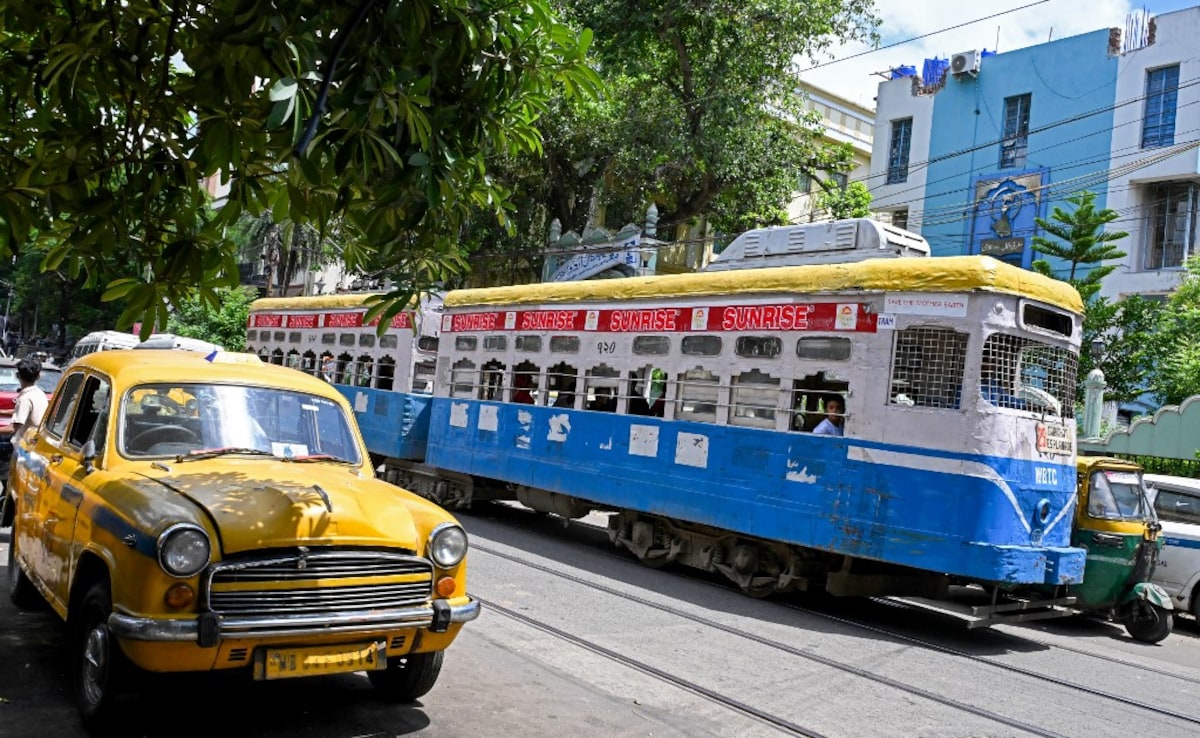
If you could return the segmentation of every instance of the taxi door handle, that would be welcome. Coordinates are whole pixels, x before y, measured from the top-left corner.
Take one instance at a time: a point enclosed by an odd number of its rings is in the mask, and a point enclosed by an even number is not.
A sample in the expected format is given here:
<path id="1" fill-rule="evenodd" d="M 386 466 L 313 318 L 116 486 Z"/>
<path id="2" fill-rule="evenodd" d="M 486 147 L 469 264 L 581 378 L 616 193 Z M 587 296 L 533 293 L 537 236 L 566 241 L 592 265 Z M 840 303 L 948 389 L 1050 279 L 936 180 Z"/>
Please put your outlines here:
<path id="1" fill-rule="evenodd" d="M 60 464 L 63 460 L 62 454 L 54 454 L 50 456 L 50 462 L 53 464 Z"/>

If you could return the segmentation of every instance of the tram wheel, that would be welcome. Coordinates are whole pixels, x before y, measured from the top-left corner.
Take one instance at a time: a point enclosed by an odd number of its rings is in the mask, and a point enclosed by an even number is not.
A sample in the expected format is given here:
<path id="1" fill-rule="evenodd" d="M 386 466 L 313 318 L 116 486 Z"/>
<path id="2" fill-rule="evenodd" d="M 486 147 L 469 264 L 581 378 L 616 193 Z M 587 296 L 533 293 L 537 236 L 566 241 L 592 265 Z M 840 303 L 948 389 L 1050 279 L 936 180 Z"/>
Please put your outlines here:
<path id="1" fill-rule="evenodd" d="M 1171 633 L 1173 626 L 1173 620 L 1172 613 L 1156 605 L 1148 603 L 1136 604 L 1134 610 L 1125 622 L 1125 628 L 1132 638 L 1138 641 L 1151 644 L 1160 642 Z"/>
<path id="2" fill-rule="evenodd" d="M 657 569 L 661 569 L 667 566 L 671 563 L 671 559 L 668 555 L 664 554 L 659 556 L 642 555 L 638 557 L 639 562 L 648 568 Z"/>
<path id="3" fill-rule="evenodd" d="M 762 599 L 770 596 L 776 591 L 774 578 L 769 583 L 763 584 L 748 584 L 741 587 L 742 592 L 748 596 L 757 599 Z"/>

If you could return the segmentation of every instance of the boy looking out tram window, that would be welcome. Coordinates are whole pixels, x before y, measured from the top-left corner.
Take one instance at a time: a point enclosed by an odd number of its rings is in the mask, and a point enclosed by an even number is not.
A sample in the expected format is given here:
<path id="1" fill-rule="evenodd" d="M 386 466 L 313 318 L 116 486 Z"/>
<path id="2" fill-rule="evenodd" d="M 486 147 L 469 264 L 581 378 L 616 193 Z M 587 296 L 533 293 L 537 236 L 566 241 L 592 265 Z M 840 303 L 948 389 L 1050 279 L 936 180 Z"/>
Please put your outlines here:
<path id="1" fill-rule="evenodd" d="M 845 406 L 841 397 L 834 396 L 828 398 L 825 402 L 825 409 L 826 417 L 814 428 L 813 433 L 822 435 L 843 436 Z"/>

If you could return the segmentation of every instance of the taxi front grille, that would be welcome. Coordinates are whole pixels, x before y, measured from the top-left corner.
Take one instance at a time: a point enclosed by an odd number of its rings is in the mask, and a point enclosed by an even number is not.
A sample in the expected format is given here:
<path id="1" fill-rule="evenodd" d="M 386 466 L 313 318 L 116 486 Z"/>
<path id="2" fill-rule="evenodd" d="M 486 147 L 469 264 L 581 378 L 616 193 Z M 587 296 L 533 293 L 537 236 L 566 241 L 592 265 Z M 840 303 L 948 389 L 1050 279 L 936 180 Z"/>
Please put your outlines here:
<path id="1" fill-rule="evenodd" d="M 331 614 L 409 607 L 428 603 L 432 594 L 432 567 L 428 561 L 415 556 L 372 552 L 298 552 L 281 555 L 225 561 L 211 567 L 206 588 L 208 609 L 218 614 L 232 616 L 308 615 L 324 613 Z"/>

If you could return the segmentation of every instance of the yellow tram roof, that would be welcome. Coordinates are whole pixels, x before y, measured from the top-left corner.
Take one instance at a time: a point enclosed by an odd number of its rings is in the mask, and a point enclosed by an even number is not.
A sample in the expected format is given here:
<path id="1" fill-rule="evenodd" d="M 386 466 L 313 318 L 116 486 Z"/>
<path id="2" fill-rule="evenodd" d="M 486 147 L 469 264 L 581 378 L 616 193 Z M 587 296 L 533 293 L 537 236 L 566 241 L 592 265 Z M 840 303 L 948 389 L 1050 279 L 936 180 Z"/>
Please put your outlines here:
<path id="1" fill-rule="evenodd" d="M 370 293 L 356 292 L 306 296 L 260 298 L 253 301 L 250 306 L 251 310 L 289 309 L 338 308 L 368 308 L 372 298 L 381 297 L 384 293 Z M 411 307 L 417 301 L 413 299 L 407 304 Z"/>
<path id="2" fill-rule="evenodd" d="M 445 295 L 445 307 L 484 305 L 568 302 L 572 301 L 641 299 L 669 296 L 696 296 L 782 292 L 929 292 L 956 293 L 978 291 L 998 292 L 1031 298 L 1077 313 L 1083 313 L 1083 303 L 1079 293 L 1070 284 L 984 256 L 955 256 L 950 257 L 871 259 L 852 263 L 795 266 L 610 279 L 544 283 L 451 291 Z"/>

